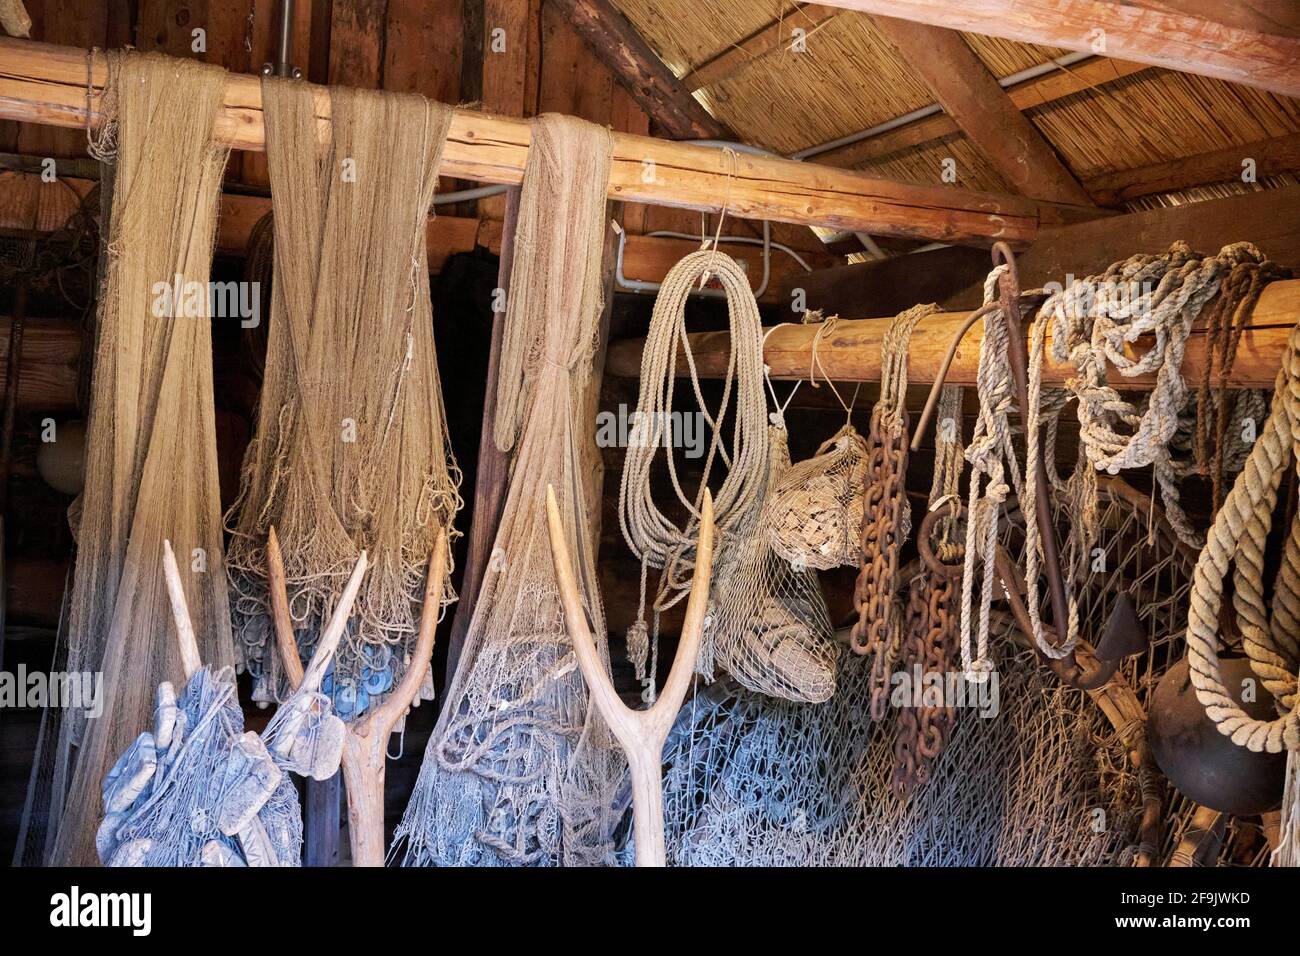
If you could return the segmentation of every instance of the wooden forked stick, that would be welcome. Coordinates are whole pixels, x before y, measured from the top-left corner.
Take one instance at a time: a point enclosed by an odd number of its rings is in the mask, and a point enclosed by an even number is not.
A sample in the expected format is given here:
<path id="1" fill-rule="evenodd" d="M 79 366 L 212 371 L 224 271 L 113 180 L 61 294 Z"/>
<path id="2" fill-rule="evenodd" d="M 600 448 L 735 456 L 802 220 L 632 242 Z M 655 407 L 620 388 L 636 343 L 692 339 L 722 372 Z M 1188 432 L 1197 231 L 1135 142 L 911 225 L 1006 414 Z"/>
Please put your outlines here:
<path id="1" fill-rule="evenodd" d="M 416 699 L 433 649 L 446 570 L 447 536 L 440 533 L 430 558 L 416 643 L 401 682 L 390 692 L 384 702 L 353 723 L 347 724 L 342 763 L 348 806 L 350 844 L 353 866 L 382 866 L 384 862 L 384 824 L 383 801 L 388 739 L 397 722 Z M 273 527 L 268 534 L 268 578 L 276 640 L 291 686 L 297 687 L 305 678 L 293 633 L 282 554 Z M 330 635 L 336 644 L 352 607 L 348 587 L 354 597 L 361 578 L 356 570 L 322 637 L 322 645 Z M 319 681 L 324 669 L 315 674 L 315 655 L 305 674 Z M 364 569 L 365 553 L 357 567 Z"/>
<path id="2" fill-rule="evenodd" d="M 184 675 L 187 682 L 202 665 L 201 658 L 174 552 L 169 540 L 163 539 L 163 560 L 164 572 L 173 618 L 176 628 Z"/>
<path id="3" fill-rule="evenodd" d="M 553 487 L 547 486 L 547 508 L 550 539 L 560 597 L 576 658 L 594 704 L 626 753 L 631 777 L 636 865 L 642 867 L 664 867 L 666 863 L 662 793 L 662 755 L 664 743 L 685 697 L 699 651 L 711 577 L 714 536 L 713 501 L 706 489 L 701 511 L 700 534 L 684 624 L 672 668 L 656 703 L 647 710 L 631 710 L 617 695 L 593 639 L 578 590 L 564 529 Z"/>

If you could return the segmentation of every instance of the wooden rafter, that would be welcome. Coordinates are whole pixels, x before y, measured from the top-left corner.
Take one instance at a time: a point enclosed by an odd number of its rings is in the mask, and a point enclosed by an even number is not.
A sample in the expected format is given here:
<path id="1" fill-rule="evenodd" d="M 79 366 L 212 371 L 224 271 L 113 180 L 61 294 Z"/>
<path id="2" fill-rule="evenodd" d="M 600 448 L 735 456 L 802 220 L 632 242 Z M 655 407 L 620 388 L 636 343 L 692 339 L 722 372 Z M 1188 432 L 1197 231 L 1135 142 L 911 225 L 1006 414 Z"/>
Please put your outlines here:
<path id="1" fill-rule="evenodd" d="M 1152 165 L 1095 176 L 1085 180 L 1085 187 L 1101 205 L 1115 206 L 1141 197 L 1241 179 L 1247 168 L 1247 161 L 1253 161 L 1252 169 L 1256 178 L 1300 171 L 1300 132 Z"/>
<path id="2" fill-rule="evenodd" d="M 843 11 L 815 3 L 800 3 L 783 16 L 759 30 L 749 37 L 729 47 L 695 68 L 681 79 L 683 84 L 690 92 L 725 81 L 756 62 L 788 49 L 793 39 L 792 31 L 797 28 L 805 30 L 809 34 Z"/>
<path id="3" fill-rule="evenodd" d="M 827 0 L 829 6 L 917 21 L 936 26 L 1079 51 L 1087 51 L 1212 77 L 1293 96 L 1300 95 L 1300 41 L 1294 28 L 1295 12 L 1285 12 L 1275 18 L 1258 13 L 1266 6 L 1259 2 L 1226 15 L 1222 0 L 978 0 Z"/>
<path id="4" fill-rule="evenodd" d="M 1031 242 L 1041 225 L 1094 217 L 1097 211 L 998 194 L 904 183 L 807 163 L 734 153 L 615 132 L 609 194 L 616 199 L 719 212 L 725 207 L 731 215 L 878 234 L 980 244 L 999 239 L 1017 243 Z M 87 50 L 6 39 L 0 41 L 0 118 L 77 128 L 87 125 Z M 529 122 L 457 109 L 451 125 L 442 167 L 443 175 L 484 182 L 515 184 L 521 182 L 531 135 Z M 259 78 L 231 74 L 227 79 L 225 112 L 218 119 L 217 138 L 239 149 L 263 150 L 265 141 Z M 326 89 L 314 87 L 322 136 L 329 133 L 329 98 Z M 99 57 L 90 72 L 97 91 L 106 80 L 106 66 Z M 91 123 L 99 122 L 99 95 L 91 96 Z"/>
<path id="5" fill-rule="evenodd" d="M 729 137 L 725 127 L 711 116 L 649 46 L 623 14 L 607 0 L 548 0 L 566 18 L 575 31 L 629 92 L 640 107 L 669 135 L 677 139 L 716 139 Z"/>
<path id="6" fill-rule="evenodd" d="M 877 16 L 875 23 L 912 69 L 923 80 L 947 113 L 997 172 L 1019 192 L 1032 198 L 1086 205 L 1093 202 L 1031 121 L 1016 107 L 996 79 L 958 32 L 917 22 Z"/>
<path id="7" fill-rule="evenodd" d="M 1099 57 L 1013 86 L 1005 92 L 1012 104 L 1020 111 L 1033 109 L 1121 78 L 1151 69 L 1147 64 Z M 946 113 L 938 113 L 883 133 L 817 156 L 818 162 L 840 167 L 850 167 L 872 162 L 894 153 L 960 132 L 958 125 Z"/>

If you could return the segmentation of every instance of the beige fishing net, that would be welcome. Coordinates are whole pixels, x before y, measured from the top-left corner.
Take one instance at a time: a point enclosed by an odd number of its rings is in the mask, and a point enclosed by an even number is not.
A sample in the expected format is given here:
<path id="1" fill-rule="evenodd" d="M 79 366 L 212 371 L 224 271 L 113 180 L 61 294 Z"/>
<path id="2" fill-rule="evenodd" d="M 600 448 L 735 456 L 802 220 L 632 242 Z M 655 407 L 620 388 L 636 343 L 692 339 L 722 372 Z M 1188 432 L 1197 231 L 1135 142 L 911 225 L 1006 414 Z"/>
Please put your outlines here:
<path id="1" fill-rule="evenodd" d="M 1162 826 L 1158 841 L 1142 827 L 1144 784 L 1130 763 L 1122 733 L 1086 693 L 1065 686 L 1041 663 L 1006 612 L 994 611 L 990 655 L 998 679 L 973 686 L 928 780 L 906 795 L 891 786 L 895 765 L 894 742 L 898 697 L 884 720 L 870 721 L 870 662 L 846 652 L 839 655 L 837 693 L 825 704 L 797 704 L 753 693 L 728 680 L 704 688 L 685 704 L 665 749 L 664 791 L 668 860 L 677 865 L 1126 865 L 1148 850 L 1157 864 L 1168 862 L 1197 809 L 1175 793 L 1162 794 Z M 1088 569 L 1079 575 L 1079 606 L 1086 633 L 1099 631 L 1117 595 L 1130 589 L 1150 649 L 1122 664 L 1121 673 L 1144 705 L 1161 674 L 1181 657 L 1193 555 L 1181 544 L 1160 511 L 1124 485 L 1102 481 L 1099 493 L 1099 542 L 1111 557 L 1104 571 Z M 1266 853 L 1257 820 L 1231 820 L 1205 862 L 1259 863 Z M 1023 543 L 1022 522 L 1013 498 L 1003 524 L 1004 539 L 1018 562 Z M 949 662 L 960 677 L 960 662 Z"/>
<path id="2" fill-rule="evenodd" d="M 226 150 L 214 141 L 215 122 L 221 111 L 226 74 L 218 68 L 154 55 L 110 55 L 109 85 L 103 108 L 109 123 L 96 144 L 102 154 L 116 146 L 117 165 L 105 283 L 100 299 L 84 493 L 74 506 L 78 550 L 69 633 L 69 671 L 103 671 L 103 716 L 85 723 L 78 714 L 64 725 L 80 750 L 54 854 L 55 863 L 95 865 L 94 835 L 102 813 L 100 786 L 107 769 L 149 723 L 157 684 L 183 678 L 162 571 L 162 541 L 169 538 L 182 558 L 182 575 L 203 661 L 215 670 L 234 663 L 223 556 L 215 440 L 208 279 Z M 180 294 L 169 303 L 159 297 L 162 286 Z"/>
<path id="3" fill-rule="evenodd" d="M 869 454 L 865 439 L 849 423 L 819 447 L 813 457 L 793 465 L 784 472 L 769 493 L 763 516 L 772 549 L 792 565 L 826 570 L 843 565 L 857 566 L 861 561 L 860 538 Z"/>
<path id="4" fill-rule="evenodd" d="M 409 865 L 589 865 L 612 860 L 612 793 L 626 765 L 589 702 L 563 619 L 550 550 L 544 501 L 547 484 L 554 486 L 572 539 L 569 544 L 595 641 L 605 655 L 606 629 L 596 578 L 592 520 L 599 492 L 579 450 L 591 444 L 594 425 L 587 412 L 602 304 L 601 267 L 612 144 L 608 130 L 569 117 L 547 115 L 534 120 L 522 190 L 499 379 L 496 440 L 514 453 L 510 481 L 490 562 L 446 702 L 427 747 L 421 772 L 395 840 L 394 850 Z"/>
<path id="5" fill-rule="evenodd" d="M 426 252 L 426 225 L 452 110 L 418 96 L 334 88 L 329 91 L 332 136 L 319 140 L 314 89 L 294 80 L 263 79 L 269 169 L 274 203 L 274 280 L 266 365 L 256 436 L 246 452 L 240 496 L 226 517 L 232 536 L 228 559 L 239 645 L 254 680 L 254 700 L 273 701 L 283 689 L 268 610 L 266 538 L 274 525 L 283 551 L 290 607 L 301 654 L 306 659 L 361 549 L 367 550 L 371 563 L 325 690 L 344 720 L 360 716 L 401 680 L 411 650 L 430 552 L 459 509 L 459 476 L 449 446 L 434 344 Z M 421 697 L 433 696 L 428 675 Z"/>
<path id="6" fill-rule="evenodd" d="M 761 513 L 735 532 L 735 539 L 714 577 L 710 609 L 706 618 L 702 657 L 752 691 L 790 700 L 816 703 L 828 700 L 835 691 L 835 668 L 838 655 L 826 606 L 814 570 L 785 560 L 770 546 L 770 530 Z M 769 426 L 769 487 L 777 483 L 790 467 L 787 434 L 783 424 Z"/>

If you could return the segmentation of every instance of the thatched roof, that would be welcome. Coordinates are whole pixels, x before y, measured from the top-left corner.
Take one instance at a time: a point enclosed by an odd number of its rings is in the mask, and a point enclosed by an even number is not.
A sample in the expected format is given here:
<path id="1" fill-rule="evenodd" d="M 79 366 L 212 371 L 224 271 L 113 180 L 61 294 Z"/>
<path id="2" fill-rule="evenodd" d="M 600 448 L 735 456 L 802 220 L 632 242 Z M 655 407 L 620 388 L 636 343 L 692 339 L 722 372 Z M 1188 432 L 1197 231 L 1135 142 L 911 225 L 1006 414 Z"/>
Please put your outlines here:
<path id="1" fill-rule="evenodd" d="M 868 15 L 812 5 L 755 0 L 613 0 L 676 76 L 690 80 L 691 74 L 729 53 L 735 60 L 725 72 L 694 93 L 711 113 L 749 143 L 787 154 L 875 126 L 933 103 L 935 96 Z M 1084 187 L 1095 177 L 1300 132 L 1300 101 L 1206 77 L 1149 67 L 1024 111 Z M 1009 185 L 959 131 L 850 165 L 893 178 L 933 182 L 942 159 L 955 158 L 961 187 L 1010 192 Z M 1063 55 L 1065 51 L 973 34 L 962 36 L 995 77 L 1003 78 Z M 806 51 L 793 52 L 788 41 L 753 53 L 750 39 L 764 32 L 788 39 L 798 27 L 806 31 Z M 836 154 L 828 154 L 817 161 L 837 164 Z M 1236 182 L 1234 192 L 1253 188 Z"/>

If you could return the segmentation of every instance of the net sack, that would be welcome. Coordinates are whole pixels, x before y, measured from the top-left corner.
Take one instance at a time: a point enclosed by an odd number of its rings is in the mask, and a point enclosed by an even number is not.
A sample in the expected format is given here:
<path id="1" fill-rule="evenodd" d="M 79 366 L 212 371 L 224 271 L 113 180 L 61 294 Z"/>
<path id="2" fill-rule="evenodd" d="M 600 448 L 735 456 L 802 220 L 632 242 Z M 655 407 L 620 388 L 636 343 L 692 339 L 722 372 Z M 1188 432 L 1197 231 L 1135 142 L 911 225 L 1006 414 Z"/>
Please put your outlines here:
<path id="1" fill-rule="evenodd" d="M 838 654 L 828 614 L 814 571 L 791 564 L 771 548 L 769 530 L 760 516 L 738 533 L 735 545 L 723 555 L 711 607 L 706 620 L 702 657 L 752 691 L 796 701 L 822 702 L 830 698 L 835 689 L 835 667 Z M 787 437 L 784 425 L 769 426 L 769 488 L 790 468 Z"/>
<path id="2" fill-rule="evenodd" d="M 788 468 L 769 492 L 762 519 L 768 530 L 768 538 L 773 551 L 795 567 L 828 570 L 842 565 L 857 566 L 861 560 L 860 541 L 869 454 L 865 439 L 849 423 L 821 446 L 813 457 Z"/>

